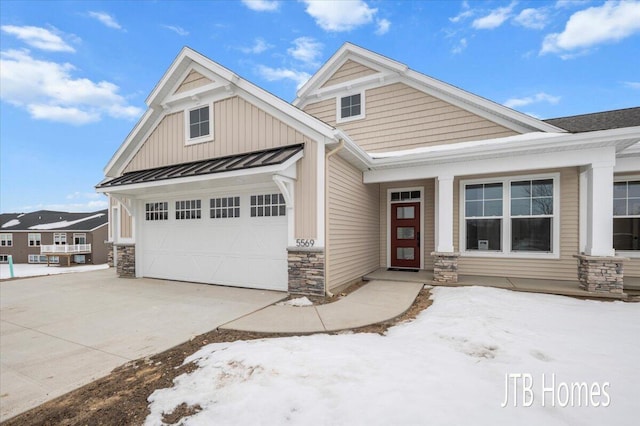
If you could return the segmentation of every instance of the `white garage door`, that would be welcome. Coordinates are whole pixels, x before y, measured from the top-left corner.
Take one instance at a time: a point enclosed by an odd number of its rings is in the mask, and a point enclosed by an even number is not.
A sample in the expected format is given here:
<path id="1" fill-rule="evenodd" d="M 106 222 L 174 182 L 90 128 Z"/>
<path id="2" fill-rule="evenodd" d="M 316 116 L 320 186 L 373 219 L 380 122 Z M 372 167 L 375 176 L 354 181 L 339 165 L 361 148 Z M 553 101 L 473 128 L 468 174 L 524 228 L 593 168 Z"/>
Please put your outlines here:
<path id="1" fill-rule="evenodd" d="M 165 200 L 161 199 L 145 202 L 145 217 L 142 221 L 142 241 L 138 245 L 142 251 L 142 275 L 148 277 L 264 289 L 287 290 L 287 220 L 284 200 L 275 188 L 240 193 L 191 195 Z"/>

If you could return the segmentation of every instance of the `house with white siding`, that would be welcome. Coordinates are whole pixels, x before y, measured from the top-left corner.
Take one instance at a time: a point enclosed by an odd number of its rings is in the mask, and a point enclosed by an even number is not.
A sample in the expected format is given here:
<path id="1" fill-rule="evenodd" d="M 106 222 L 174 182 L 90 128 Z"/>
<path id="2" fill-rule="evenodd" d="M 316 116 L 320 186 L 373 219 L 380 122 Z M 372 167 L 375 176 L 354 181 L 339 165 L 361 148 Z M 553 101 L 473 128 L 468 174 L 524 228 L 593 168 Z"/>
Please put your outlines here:
<path id="1" fill-rule="evenodd" d="M 315 294 L 331 293 L 378 269 L 433 270 L 435 282 L 456 282 L 459 274 L 579 281 L 589 291 L 622 293 L 625 277 L 640 277 L 640 107 L 550 120 L 536 119 L 410 69 L 407 65 L 346 42 L 301 89 L 293 103 L 287 103 L 191 49 L 184 47 L 147 99 L 147 111 L 105 167 L 105 178 L 96 188 L 110 197 L 109 238 L 118 274 Z"/>

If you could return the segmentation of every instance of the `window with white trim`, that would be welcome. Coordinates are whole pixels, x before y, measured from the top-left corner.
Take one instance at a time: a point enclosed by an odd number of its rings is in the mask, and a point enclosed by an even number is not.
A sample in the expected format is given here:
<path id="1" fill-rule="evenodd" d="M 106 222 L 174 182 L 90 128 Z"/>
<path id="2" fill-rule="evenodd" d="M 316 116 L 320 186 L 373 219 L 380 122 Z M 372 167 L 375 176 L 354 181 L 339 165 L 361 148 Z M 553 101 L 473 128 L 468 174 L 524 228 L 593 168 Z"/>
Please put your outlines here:
<path id="1" fill-rule="evenodd" d="M 240 217 L 240 197 L 230 197 L 214 198 L 210 199 L 210 218 L 236 218 Z"/>
<path id="2" fill-rule="evenodd" d="M 357 119 L 364 118 L 364 92 L 358 93 L 340 97 L 337 98 L 337 122 L 349 121 Z"/>
<path id="3" fill-rule="evenodd" d="M 252 195 L 250 198 L 250 205 L 251 203 L 250 213 L 251 217 L 281 216 L 286 216 L 286 205 L 284 197 L 282 194 L 264 194 L 262 195 Z"/>
<path id="4" fill-rule="evenodd" d="M 82 245 L 87 244 L 86 241 L 86 234 L 84 233 L 74 233 L 73 236 L 73 244 L 76 245 Z"/>
<path id="5" fill-rule="evenodd" d="M 175 206 L 176 207 L 175 218 L 178 220 L 201 219 L 201 200 L 184 200 L 182 201 L 176 201 Z"/>
<path id="6" fill-rule="evenodd" d="M 41 244 L 41 234 L 39 233 L 29 233 L 28 236 L 28 245 L 31 246 L 40 246 Z"/>
<path id="7" fill-rule="evenodd" d="M 464 210 L 463 215 L 464 239 L 461 243 L 464 252 L 490 252 L 508 254 L 552 254 L 557 252 L 555 245 L 558 240 L 557 212 L 555 207 L 557 203 L 557 177 L 530 178 L 514 177 L 496 181 L 463 183 Z"/>
<path id="8" fill-rule="evenodd" d="M 194 108 L 185 110 L 185 136 L 186 144 L 192 144 L 209 141 L 213 139 L 213 105 L 205 105 Z"/>
<path id="9" fill-rule="evenodd" d="M 37 255 L 30 254 L 32 255 L 28 255 L 28 263 L 33 263 L 37 264 L 42 263 L 47 263 L 47 256 L 45 255 Z M 59 263 L 59 256 L 50 256 L 49 259 L 49 263 Z"/>
<path id="10" fill-rule="evenodd" d="M 0 254 L 0 263 L 8 263 L 8 255 L 4 254 Z"/>
<path id="11" fill-rule="evenodd" d="M 391 192 L 391 202 L 403 201 L 421 200 L 421 195 L 419 190 L 414 190 L 412 191 L 397 191 Z"/>
<path id="12" fill-rule="evenodd" d="M 614 193 L 613 208 L 614 212 L 613 225 L 613 245 L 615 250 L 620 251 L 636 251 L 640 250 L 640 180 L 630 180 L 614 182 Z"/>
<path id="13" fill-rule="evenodd" d="M 145 220 L 149 221 L 153 221 L 168 220 L 168 202 L 153 202 L 151 203 L 145 203 Z"/>
<path id="14" fill-rule="evenodd" d="M 54 245 L 66 245 L 66 237 L 67 237 L 66 233 L 54 233 L 53 237 L 54 241 Z"/>
<path id="15" fill-rule="evenodd" d="M 0 234 L 0 246 L 6 247 L 10 247 L 13 245 L 12 234 L 10 233 L 6 233 L 4 234 Z"/>

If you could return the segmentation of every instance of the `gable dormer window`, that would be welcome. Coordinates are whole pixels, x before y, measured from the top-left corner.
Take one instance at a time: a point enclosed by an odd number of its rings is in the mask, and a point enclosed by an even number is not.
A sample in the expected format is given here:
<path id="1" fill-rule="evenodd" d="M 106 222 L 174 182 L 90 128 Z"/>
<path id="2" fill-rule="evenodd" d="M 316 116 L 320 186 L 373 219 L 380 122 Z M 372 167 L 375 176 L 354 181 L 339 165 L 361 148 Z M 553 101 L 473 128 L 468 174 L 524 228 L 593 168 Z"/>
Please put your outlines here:
<path id="1" fill-rule="evenodd" d="M 340 97 L 337 98 L 337 122 L 344 122 L 364 118 L 364 93 L 358 93 Z"/>
<path id="2" fill-rule="evenodd" d="M 205 142 L 213 140 L 213 109 L 211 105 L 205 105 L 190 109 L 185 111 L 186 145 L 191 144 Z"/>

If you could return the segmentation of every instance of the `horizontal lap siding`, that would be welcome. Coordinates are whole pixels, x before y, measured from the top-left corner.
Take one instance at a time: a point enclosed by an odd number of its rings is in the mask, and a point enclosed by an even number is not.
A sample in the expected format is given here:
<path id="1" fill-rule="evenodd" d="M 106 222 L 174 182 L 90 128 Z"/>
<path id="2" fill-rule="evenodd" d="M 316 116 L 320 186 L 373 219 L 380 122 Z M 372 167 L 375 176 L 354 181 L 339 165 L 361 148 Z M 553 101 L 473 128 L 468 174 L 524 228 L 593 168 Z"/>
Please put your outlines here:
<path id="1" fill-rule="evenodd" d="M 338 84 L 345 81 L 354 80 L 358 78 L 377 73 L 378 72 L 361 64 L 351 60 L 347 60 L 333 75 L 322 87 L 326 87 Z"/>
<path id="2" fill-rule="evenodd" d="M 329 161 L 328 186 L 328 263 L 327 277 L 329 290 L 360 278 L 379 267 L 379 207 L 379 188 L 378 184 L 368 185 L 362 184 L 362 173 L 337 156 L 332 156 Z"/>
<path id="3" fill-rule="evenodd" d="M 577 168 L 560 169 L 560 259 L 533 259 L 470 257 L 462 256 L 459 261 L 459 274 L 533 278 L 567 280 L 577 280 L 577 260 L 572 256 L 578 253 L 579 237 L 579 172 Z M 456 178 L 454 185 L 454 241 L 455 249 L 459 251 L 459 200 L 459 185 L 460 179 Z M 534 171 L 512 174 L 513 176 L 533 174 L 558 172 L 558 170 L 546 170 L 544 171 Z M 465 177 L 464 180 L 486 177 L 497 177 L 495 175 Z M 512 175 L 498 175 L 502 177 Z"/>
<path id="4" fill-rule="evenodd" d="M 625 276 L 636 277 L 640 277 L 640 259 L 636 258 L 634 258 L 624 262 L 624 274 Z"/>
<path id="5" fill-rule="evenodd" d="M 128 172 L 255 151 L 300 143 L 305 143 L 304 157 L 299 161 L 297 168 L 298 177 L 295 185 L 296 201 L 296 238 L 317 238 L 316 214 L 317 206 L 317 147 L 316 142 L 252 104 L 239 97 L 235 96 L 214 103 L 214 141 L 185 146 L 185 125 L 183 111 L 166 115 L 150 135 L 125 169 Z"/>
<path id="6" fill-rule="evenodd" d="M 423 250 L 424 264 L 424 269 L 433 270 L 433 259 L 431 255 L 435 247 L 435 225 L 434 221 L 435 215 L 435 188 L 433 179 L 386 183 L 380 184 L 380 201 L 379 205 L 380 217 L 380 264 L 383 266 L 389 266 L 387 263 L 387 237 L 389 224 L 387 216 L 388 198 L 388 189 L 419 187 L 424 187 L 424 229 L 422 229 L 424 246 Z"/>
<path id="7" fill-rule="evenodd" d="M 205 77 L 196 71 L 192 70 L 183 81 L 175 92 L 175 94 L 179 93 L 193 89 L 203 86 L 212 82 L 211 80 Z"/>

